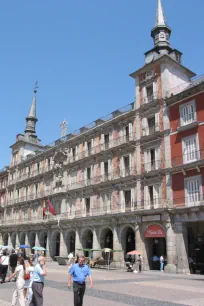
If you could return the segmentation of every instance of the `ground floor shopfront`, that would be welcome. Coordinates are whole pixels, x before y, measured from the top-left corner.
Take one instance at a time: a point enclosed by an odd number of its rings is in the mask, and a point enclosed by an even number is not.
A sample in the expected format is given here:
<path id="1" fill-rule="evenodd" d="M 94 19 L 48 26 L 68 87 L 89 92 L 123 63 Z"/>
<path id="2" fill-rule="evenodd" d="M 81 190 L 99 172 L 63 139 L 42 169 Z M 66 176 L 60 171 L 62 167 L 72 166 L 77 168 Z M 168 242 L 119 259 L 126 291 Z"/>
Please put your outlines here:
<path id="1" fill-rule="evenodd" d="M 162 213 L 142 216 L 132 215 L 115 216 L 103 218 L 88 218 L 85 220 L 73 220 L 51 221 L 28 225 L 20 225 L 16 228 L 4 225 L 1 229 L 0 238 L 0 244 L 7 245 L 11 247 L 15 247 L 21 244 L 29 244 L 31 247 L 39 245 L 47 249 L 46 256 L 52 259 L 56 256 L 67 257 L 70 252 L 82 253 L 78 250 L 87 248 L 97 250 L 108 248 L 120 251 L 112 253 L 111 259 L 120 266 L 125 260 L 127 252 L 137 249 L 141 252 L 143 260 L 143 270 L 155 269 L 152 259 L 154 255 L 159 257 L 162 255 L 167 258 L 167 263 L 165 270 L 172 273 L 189 273 L 188 254 L 188 249 L 193 247 L 188 242 L 189 238 L 195 236 L 189 236 L 187 227 L 182 221 L 167 212 Z M 103 256 L 100 251 L 94 251 L 91 256 L 94 258 Z M 195 254 L 199 257 L 199 251 Z M 195 231 L 195 225 L 192 230 Z"/>

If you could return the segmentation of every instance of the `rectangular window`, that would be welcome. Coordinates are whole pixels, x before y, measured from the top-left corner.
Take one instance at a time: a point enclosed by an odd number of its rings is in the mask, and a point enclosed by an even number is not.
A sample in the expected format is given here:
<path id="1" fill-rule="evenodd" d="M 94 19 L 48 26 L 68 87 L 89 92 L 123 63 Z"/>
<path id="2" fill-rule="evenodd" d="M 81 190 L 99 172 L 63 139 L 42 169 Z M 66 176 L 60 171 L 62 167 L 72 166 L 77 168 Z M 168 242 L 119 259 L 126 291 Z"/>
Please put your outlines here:
<path id="1" fill-rule="evenodd" d="M 87 168 L 87 184 L 90 185 L 91 181 L 91 168 L 89 168 L 91 167 Z"/>
<path id="2" fill-rule="evenodd" d="M 149 134 L 151 134 L 155 133 L 155 116 L 150 118 L 149 117 L 148 122 Z"/>
<path id="3" fill-rule="evenodd" d="M 129 141 L 129 125 L 125 127 L 125 133 L 126 141 Z"/>
<path id="4" fill-rule="evenodd" d="M 85 204 L 86 214 L 89 215 L 90 213 L 90 198 L 86 198 L 85 200 Z"/>
<path id="5" fill-rule="evenodd" d="M 105 134 L 107 135 L 104 135 L 105 149 L 108 149 L 109 147 L 109 134 Z"/>
<path id="6" fill-rule="evenodd" d="M 92 146 L 91 142 L 89 142 L 87 143 L 88 155 L 92 154 L 91 153 Z"/>
<path id="7" fill-rule="evenodd" d="M 197 176 L 193 177 L 185 179 L 185 188 L 186 202 L 189 204 L 193 204 L 200 201 L 201 199 L 202 192 L 201 181 L 201 176 Z"/>
<path id="8" fill-rule="evenodd" d="M 199 153 L 198 142 L 197 135 L 193 135 L 182 139 L 183 153 L 183 161 L 184 163 L 188 163 L 193 162 L 199 159 Z"/>
<path id="9" fill-rule="evenodd" d="M 73 154 L 73 161 L 75 161 L 76 155 L 76 148 L 73 148 L 72 152 Z"/>
<path id="10" fill-rule="evenodd" d="M 108 162 L 104 162 L 104 168 L 105 180 L 108 180 L 109 171 Z"/>
<path id="11" fill-rule="evenodd" d="M 131 206 L 131 190 L 126 190 L 128 191 L 124 191 L 125 205 L 126 208 L 130 208 Z"/>
<path id="12" fill-rule="evenodd" d="M 180 106 L 180 122 L 181 126 L 184 126 L 189 124 L 195 121 L 196 121 L 196 110 L 195 101 L 191 101 L 191 102 L 184 104 Z"/>
<path id="13" fill-rule="evenodd" d="M 147 102 L 148 103 L 153 101 L 153 84 L 151 84 L 151 85 L 146 87 Z"/>

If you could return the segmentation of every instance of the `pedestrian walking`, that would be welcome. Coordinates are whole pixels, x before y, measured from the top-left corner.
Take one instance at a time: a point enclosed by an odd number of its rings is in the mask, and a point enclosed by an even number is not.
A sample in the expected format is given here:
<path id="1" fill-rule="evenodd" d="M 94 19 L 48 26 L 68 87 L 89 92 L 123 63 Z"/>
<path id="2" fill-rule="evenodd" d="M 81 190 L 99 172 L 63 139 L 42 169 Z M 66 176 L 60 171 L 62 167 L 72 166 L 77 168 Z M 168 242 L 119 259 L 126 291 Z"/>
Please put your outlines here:
<path id="1" fill-rule="evenodd" d="M 34 270 L 32 257 L 30 257 L 29 256 L 28 261 L 25 266 L 25 275 L 24 280 L 25 278 L 24 292 L 24 296 L 26 303 L 27 304 L 29 305 L 31 301 L 32 297 L 32 278 L 33 272 Z"/>
<path id="2" fill-rule="evenodd" d="M 86 287 L 86 279 L 88 276 L 90 281 L 90 285 L 91 289 L 93 287 L 93 283 L 90 268 L 86 265 L 85 264 L 85 257 L 83 256 L 79 256 L 78 263 L 74 264 L 71 268 L 68 273 L 68 287 L 70 290 L 71 286 L 71 277 L 73 280 L 74 302 L 74 306 L 83 306 L 83 299 Z"/>
<path id="3" fill-rule="evenodd" d="M 14 248 L 11 252 L 11 254 L 9 258 L 9 265 L 11 273 L 12 274 L 14 273 L 16 268 L 18 259 L 18 255 L 16 254 Z"/>
<path id="4" fill-rule="evenodd" d="M 138 257 L 138 261 L 137 259 L 138 264 L 139 272 L 142 272 L 142 257 L 139 253 Z"/>
<path id="5" fill-rule="evenodd" d="M 163 272 L 164 266 L 164 258 L 162 254 L 160 257 L 160 271 Z"/>
<path id="6" fill-rule="evenodd" d="M 37 263 L 33 271 L 32 280 L 31 278 L 32 284 L 32 289 L 33 293 L 32 298 L 30 305 L 31 306 L 43 306 L 43 296 L 44 280 L 44 276 L 48 275 L 47 274 L 46 267 L 46 261 L 45 257 L 41 256 L 38 259 L 38 265 Z"/>
<path id="7" fill-rule="evenodd" d="M 11 281 L 9 280 L 15 277 L 16 277 L 16 288 L 13 294 L 12 302 L 12 306 L 16 306 L 17 304 L 17 299 L 18 299 L 20 306 L 25 306 L 24 294 L 23 293 L 25 281 L 24 279 L 25 269 L 24 260 L 22 257 L 18 257 L 18 264 L 13 274 L 12 274 L 5 280 L 7 281 Z"/>
<path id="8" fill-rule="evenodd" d="M 0 275 L 1 273 L 1 284 L 5 282 L 5 279 L 7 274 L 9 262 L 9 257 L 7 253 L 7 250 L 4 250 L 0 260 L 1 268 Z"/>

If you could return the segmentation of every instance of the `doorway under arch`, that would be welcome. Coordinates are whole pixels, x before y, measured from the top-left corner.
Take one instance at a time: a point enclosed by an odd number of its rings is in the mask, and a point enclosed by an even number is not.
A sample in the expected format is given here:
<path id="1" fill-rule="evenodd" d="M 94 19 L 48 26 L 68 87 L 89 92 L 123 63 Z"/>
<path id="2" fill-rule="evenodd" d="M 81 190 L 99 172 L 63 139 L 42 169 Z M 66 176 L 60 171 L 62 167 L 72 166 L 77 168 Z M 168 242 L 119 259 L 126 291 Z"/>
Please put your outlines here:
<path id="1" fill-rule="evenodd" d="M 61 232 L 57 231 L 53 234 L 52 239 L 52 254 L 53 258 L 55 256 L 60 256 L 60 233 Z"/>
<path id="2" fill-rule="evenodd" d="M 69 254 L 71 253 L 75 254 L 75 237 L 76 235 L 74 230 L 73 230 L 71 231 L 70 231 L 67 233 L 66 240 L 67 253 Z"/>
<path id="3" fill-rule="evenodd" d="M 131 251 L 135 250 L 135 233 L 132 227 L 128 226 L 124 228 L 121 233 L 121 241 L 122 249 L 124 252 L 124 257 L 126 258 L 127 253 Z"/>
<path id="4" fill-rule="evenodd" d="M 83 249 L 92 249 L 93 247 L 93 233 L 91 229 L 88 229 L 84 231 L 82 235 L 82 245 Z M 85 251 L 84 253 L 85 257 L 88 257 L 89 255 L 88 251 Z"/>

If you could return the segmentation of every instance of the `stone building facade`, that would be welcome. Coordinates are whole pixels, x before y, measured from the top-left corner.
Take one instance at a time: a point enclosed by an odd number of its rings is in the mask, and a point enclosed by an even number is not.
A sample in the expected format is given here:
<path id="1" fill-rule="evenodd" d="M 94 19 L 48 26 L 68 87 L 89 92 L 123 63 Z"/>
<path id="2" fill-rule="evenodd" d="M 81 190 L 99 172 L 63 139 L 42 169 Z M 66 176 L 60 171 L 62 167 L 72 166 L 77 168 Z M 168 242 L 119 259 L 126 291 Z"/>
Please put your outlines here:
<path id="1" fill-rule="evenodd" d="M 182 224 L 182 219 L 177 222 L 177 208 L 172 187 L 172 153 L 171 146 L 172 129 L 169 111 L 172 89 L 177 88 L 173 95 L 181 93 L 190 85 L 195 74 L 181 64 L 181 52 L 171 47 L 170 42 L 171 30 L 166 23 L 161 1 L 158 0 L 156 24 L 151 33 L 154 43 L 154 48 L 145 53 L 145 66 L 130 75 L 135 81 L 136 101 L 66 136 L 47 146 L 42 146 L 36 134 L 36 90 L 26 123 L 25 133 L 17 135 L 15 144 L 11 146 L 12 154 L 10 165 L 0 173 L 0 182 L 6 181 L 6 185 L 0 185 L 1 202 L 1 223 L 0 244 L 15 246 L 24 243 L 46 247 L 48 256 L 52 258 L 59 256 L 66 257 L 69 252 L 84 248 L 97 249 L 109 248 L 120 251 L 113 253 L 113 260 L 118 263 L 123 261 L 126 253 L 134 249 L 140 250 L 143 256 L 144 269 L 152 269 L 152 255 L 166 255 L 168 262 L 166 270 L 172 272 L 188 272 L 185 229 Z M 48 213 L 47 200 L 51 201 L 56 211 L 56 216 Z M 178 260 L 178 253 L 183 257 L 184 261 Z M 92 256 L 97 257 L 100 253 L 96 252 Z"/>

